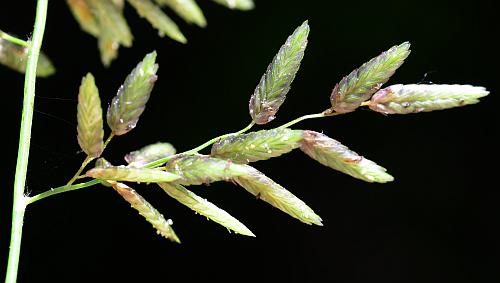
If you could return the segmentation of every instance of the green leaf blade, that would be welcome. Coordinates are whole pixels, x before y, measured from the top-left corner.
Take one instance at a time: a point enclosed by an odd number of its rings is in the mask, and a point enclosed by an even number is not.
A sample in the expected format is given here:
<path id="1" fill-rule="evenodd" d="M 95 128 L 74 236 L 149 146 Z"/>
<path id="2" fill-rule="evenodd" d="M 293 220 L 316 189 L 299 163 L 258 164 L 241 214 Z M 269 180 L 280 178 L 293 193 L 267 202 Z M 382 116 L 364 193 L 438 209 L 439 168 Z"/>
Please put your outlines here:
<path id="1" fill-rule="evenodd" d="M 234 181 L 258 198 L 268 203 L 302 222 L 310 225 L 311 223 L 322 227 L 322 219 L 308 206 L 305 203 L 290 192 L 254 168 L 247 166 L 252 169 L 250 174 L 234 178 Z"/>
<path id="2" fill-rule="evenodd" d="M 228 137 L 217 142 L 212 146 L 211 155 L 213 157 L 225 159 L 229 159 L 234 162 L 244 164 L 261 160 L 265 160 L 285 154 L 296 148 L 300 147 L 300 143 L 303 138 L 303 133 L 301 130 L 281 129 L 273 129 L 271 130 L 265 130 Z"/>
<path id="3" fill-rule="evenodd" d="M 178 27 L 159 7 L 149 0 L 127 0 L 136 10 L 139 15 L 149 21 L 151 25 L 159 31 L 160 36 L 166 35 L 174 40 L 186 44 L 187 40 Z"/>
<path id="4" fill-rule="evenodd" d="M 165 170 L 181 177 L 180 179 L 175 181 L 174 184 L 189 185 L 194 185 L 207 184 L 218 181 L 228 181 L 235 177 L 248 174 L 249 170 L 246 166 L 234 163 L 230 161 L 201 155 L 191 155 L 187 156 L 179 155 L 168 162 L 165 166 Z"/>
<path id="5" fill-rule="evenodd" d="M 202 11 L 199 7 L 194 0 L 155 0 L 158 4 L 167 6 L 169 7 L 188 23 L 193 23 L 201 27 L 206 27 L 207 23 Z"/>
<path id="6" fill-rule="evenodd" d="M 77 127 L 78 137 L 78 142 L 81 148 L 87 155 L 95 158 L 100 156 L 104 149 L 103 137 L 104 135 L 101 103 L 98 90 L 92 73 L 88 73 L 83 79 L 79 90 L 77 112 L 77 119 L 78 123 Z"/>
<path id="7" fill-rule="evenodd" d="M 310 30 L 307 20 L 301 25 L 287 39 L 285 43 L 280 49 L 278 53 L 273 59 L 260 81 L 250 99 L 249 106 L 249 112 L 254 122 L 258 124 L 266 124 L 275 118 L 275 115 L 284 101 L 299 68 L 307 44 L 307 38 Z"/>
<path id="8" fill-rule="evenodd" d="M 168 172 L 163 171 L 158 169 L 136 168 L 131 168 L 123 166 L 106 166 L 108 167 L 96 168 L 91 169 L 86 172 L 86 176 L 91 177 L 97 179 L 105 180 L 122 181 L 152 183 L 172 182 L 180 178 L 178 175 Z"/>
<path id="9" fill-rule="evenodd" d="M 348 148 L 337 141 L 317 132 L 311 131 L 304 131 L 304 140 L 301 147 L 301 150 L 312 158 L 324 165 L 359 179 L 369 182 L 385 183 L 395 180 L 392 176 L 386 173 L 386 169 L 348 149 Z"/>
<path id="10" fill-rule="evenodd" d="M 196 212 L 229 229 L 237 233 L 242 235 L 255 237 L 255 235 L 243 224 L 235 218 L 225 211 L 219 208 L 210 202 L 198 196 L 180 185 L 165 183 L 160 183 L 159 186 L 170 196 Z"/>
<path id="11" fill-rule="evenodd" d="M 135 128 L 140 116 L 144 111 L 151 92 L 157 79 L 157 74 L 158 66 L 155 62 L 156 58 L 156 51 L 146 55 L 144 59 L 132 71 L 127 77 L 124 83 L 119 89 L 117 94 L 112 100 L 107 112 L 107 122 L 112 131 L 116 135 L 122 135 Z"/>
<path id="12" fill-rule="evenodd" d="M 386 114 L 405 114 L 434 111 L 435 110 L 440 110 L 463 106 L 478 103 L 480 98 L 487 96 L 489 93 L 485 88 L 468 85 L 435 85 L 415 84 L 405 85 L 400 84 L 390 86 L 379 91 L 375 94 L 367 105 L 374 111 Z"/>
<path id="13" fill-rule="evenodd" d="M 332 109 L 337 112 L 342 113 L 352 112 L 373 95 L 387 81 L 404 62 L 410 53 L 410 45 L 407 41 L 401 44 L 393 47 L 368 61 L 359 68 L 353 71 L 342 79 L 335 87 L 332 92 L 331 97 Z"/>
<path id="14" fill-rule="evenodd" d="M 180 243 L 180 241 L 178 237 L 175 233 L 171 226 L 172 224 L 172 220 L 166 220 L 163 215 L 141 196 L 136 191 L 124 184 L 115 182 L 111 182 L 113 188 L 135 209 L 156 229 L 157 229 L 157 233 L 170 240 L 175 242 Z"/>
<path id="15" fill-rule="evenodd" d="M 148 145 L 136 151 L 131 152 L 125 156 L 125 160 L 128 164 L 129 167 L 142 167 L 147 164 L 156 160 L 170 156 L 175 154 L 176 150 L 171 143 L 158 142 L 158 143 Z"/>

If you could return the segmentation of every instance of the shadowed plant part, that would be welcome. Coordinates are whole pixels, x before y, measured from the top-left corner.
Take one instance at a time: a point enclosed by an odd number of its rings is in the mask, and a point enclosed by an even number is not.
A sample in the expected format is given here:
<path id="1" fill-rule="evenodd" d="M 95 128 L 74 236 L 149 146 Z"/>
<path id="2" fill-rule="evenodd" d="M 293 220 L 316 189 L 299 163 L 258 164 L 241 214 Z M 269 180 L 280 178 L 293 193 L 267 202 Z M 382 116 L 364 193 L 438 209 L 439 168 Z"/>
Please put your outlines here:
<path id="1" fill-rule="evenodd" d="M 167 6 L 173 10 L 176 14 L 188 23 L 196 24 L 201 27 L 205 27 L 207 25 L 205 17 L 199 7 L 194 0 L 154 0 L 159 4 L 163 6 Z"/>
<path id="2" fill-rule="evenodd" d="M 169 17 L 156 5 L 152 1 L 148 0 L 127 0 L 136 10 L 139 15 L 144 18 L 148 20 L 152 26 L 158 30 L 160 36 L 162 37 L 166 35 L 176 41 L 183 43 L 187 43 L 187 40 L 173 20 Z"/>
<path id="3" fill-rule="evenodd" d="M 0 64 L 20 73 L 25 73 L 26 69 L 26 65 L 28 53 L 28 48 L 24 46 L 19 45 L 1 37 L 0 38 Z M 53 75 L 55 72 L 55 68 L 49 58 L 45 54 L 41 53 L 40 54 L 37 66 L 36 75 L 39 77 L 47 77 Z M 4 34 L 1 30 L 0 35 Z"/>
<path id="4" fill-rule="evenodd" d="M 135 128 L 140 116 L 144 111 L 151 92 L 157 79 L 156 73 L 159 66 L 155 63 L 156 57 L 156 51 L 146 55 L 144 59 L 133 70 L 127 77 L 124 83 L 119 89 L 117 94 L 112 100 L 107 112 L 107 122 L 114 135 L 122 135 Z"/>
<path id="5" fill-rule="evenodd" d="M 114 190 L 117 192 L 135 209 L 150 223 L 152 224 L 155 229 L 157 229 L 157 233 L 168 239 L 175 242 L 180 243 L 180 241 L 171 226 L 173 222 L 170 219 L 166 220 L 163 215 L 141 196 L 136 191 L 124 184 L 116 182 L 110 182 Z"/>
<path id="6" fill-rule="evenodd" d="M 158 142 L 159 143 L 152 144 L 144 147 L 136 151 L 131 152 L 124 157 L 125 161 L 127 162 L 129 167 L 142 167 L 147 164 L 156 160 L 164 158 L 173 155 L 176 151 L 174 147 L 170 143 L 166 143 Z"/>
<path id="7" fill-rule="evenodd" d="M 231 9 L 244 10 L 249 10 L 253 9 L 255 5 L 253 1 L 251 0 L 212 0 L 215 2 L 219 4 L 227 7 Z"/>
<path id="8" fill-rule="evenodd" d="M 242 235 L 255 237 L 255 235 L 243 224 L 228 213 L 206 200 L 198 196 L 181 185 L 165 183 L 160 183 L 159 186 L 170 196 L 199 214 L 202 215 L 234 232 Z"/>
<path id="9" fill-rule="evenodd" d="M 113 60 L 117 58 L 118 54 L 118 50 L 120 46 L 128 47 L 132 46 L 133 37 L 124 15 L 124 0 L 66 0 L 71 12 L 83 31 L 88 33 L 98 39 L 98 45 L 101 55 L 101 61 L 105 66 L 109 66 Z M 165 35 L 178 42 L 183 43 L 187 43 L 187 39 L 176 24 L 161 8 L 168 7 L 187 23 L 195 24 L 200 27 L 206 27 L 207 23 L 202 11 L 194 0 L 126 0 L 137 12 L 140 16 L 148 21 L 158 32 L 159 36 L 163 37 Z M 248 10 L 253 9 L 254 5 L 253 0 L 214 0 L 214 1 L 231 9 Z"/>
<path id="10" fill-rule="evenodd" d="M 280 49 L 266 70 L 250 99 L 249 106 L 249 111 L 253 121 L 257 124 L 266 124 L 275 118 L 275 115 L 284 101 L 299 68 L 307 43 L 307 38 L 310 30 L 307 20 L 302 25 L 297 28 L 288 38 L 285 43 Z"/>

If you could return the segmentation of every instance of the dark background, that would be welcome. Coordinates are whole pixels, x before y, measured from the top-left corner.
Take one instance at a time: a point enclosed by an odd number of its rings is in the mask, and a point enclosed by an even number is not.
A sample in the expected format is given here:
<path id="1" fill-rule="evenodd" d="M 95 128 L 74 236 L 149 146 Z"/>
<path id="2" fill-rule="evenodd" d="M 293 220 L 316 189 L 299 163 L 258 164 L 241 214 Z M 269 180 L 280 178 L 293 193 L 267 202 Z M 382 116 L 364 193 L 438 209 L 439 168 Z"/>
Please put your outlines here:
<path id="1" fill-rule="evenodd" d="M 84 158 L 76 142 L 76 98 L 81 77 L 90 70 L 96 78 L 105 108 L 127 74 L 146 53 L 154 49 L 158 50 L 159 78 L 146 111 L 135 130 L 111 143 L 104 155 L 111 162 L 121 165 L 123 155 L 144 145 L 159 141 L 170 141 L 180 151 L 187 150 L 213 137 L 240 129 L 250 122 L 247 107 L 248 99 L 270 61 L 286 38 L 299 24 L 308 18 L 311 28 L 305 58 L 291 90 L 275 121 L 258 129 L 275 127 L 301 115 L 322 111 L 329 106 L 329 95 L 335 83 L 352 70 L 389 47 L 407 40 L 412 43 L 412 54 L 389 83 L 417 83 L 423 81 L 480 85 L 488 88 L 492 93 L 476 105 L 424 114 L 388 117 L 365 110 L 333 118 L 303 122 L 295 127 L 323 132 L 387 168 L 397 180 L 388 184 L 368 184 L 325 167 L 297 151 L 276 159 L 255 163 L 257 167 L 309 204 L 324 219 L 324 227 L 307 226 L 253 197 L 242 189 L 229 183 L 219 183 L 191 188 L 198 194 L 207 198 L 246 224 L 258 237 L 252 238 L 229 234 L 226 229 L 197 215 L 153 186 L 137 185 L 133 186 L 168 218 L 173 218 L 175 229 L 183 243 L 178 245 L 157 236 L 151 226 L 109 188 L 97 187 L 48 198 L 29 207 L 26 215 L 19 278 L 20 282 L 161 282 L 184 280 L 235 282 L 244 280 L 290 282 L 494 282 L 500 280 L 499 237 L 500 195 L 497 184 L 498 112 L 498 45 L 492 41 L 499 36 L 492 8 L 479 1 L 345 1 L 258 1 L 256 10 L 246 13 L 228 10 L 209 1 L 199 0 L 209 23 L 206 29 L 189 26 L 169 12 L 179 24 L 189 41 L 186 46 L 156 36 L 156 32 L 128 6 L 125 11 L 135 37 L 134 47 L 120 50 L 120 57 L 107 69 L 101 65 L 95 39 L 81 32 L 64 1 L 50 1 L 49 14 L 43 49 L 52 59 L 58 70 L 56 76 L 38 81 L 27 187 L 31 195 L 63 184 L 72 176 Z M 11 200 L 24 76 L 0 66 L 4 150 L 1 174 L 0 221 L 0 272 L 4 274 L 10 227 Z M 0 29 L 25 37 L 29 35 L 33 21 L 35 1 L 11 1 L 0 6 Z"/>

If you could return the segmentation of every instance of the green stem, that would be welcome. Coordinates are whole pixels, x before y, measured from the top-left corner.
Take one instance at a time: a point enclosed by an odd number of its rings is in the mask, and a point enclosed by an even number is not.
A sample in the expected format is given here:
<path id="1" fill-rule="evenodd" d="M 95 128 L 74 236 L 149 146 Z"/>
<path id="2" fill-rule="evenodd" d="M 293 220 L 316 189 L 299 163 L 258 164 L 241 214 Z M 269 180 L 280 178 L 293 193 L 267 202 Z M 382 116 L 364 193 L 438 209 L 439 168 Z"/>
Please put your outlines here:
<path id="1" fill-rule="evenodd" d="M 28 42 L 21 39 L 15 37 L 4 32 L 0 30 L 0 38 L 4 39 L 13 43 L 24 47 L 28 47 L 29 45 L 29 43 Z"/>
<path id="2" fill-rule="evenodd" d="M 27 205 L 50 196 L 66 192 L 80 189 L 92 186 L 100 183 L 99 180 L 94 179 L 94 180 L 83 183 L 72 185 L 72 182 L 66 185 L 58 187 L 28 198 L 27 201 Z M 214 143 L 220 139 L 227 137 L 231 135 L 235 135 L 243 133 L 249 130 L 255 123 L 253 122 L 246 127 L 238 132 L 222 135 L 218 137 L 214 138 L 195 148 L 184 152 L 181 154 L 192 154 L 196 153 L 200 150 Z M 151 168 L 156 167 L 166 162 L 172 158 L 168 157 L 166 158 L 160 159 L 146 165 L 145 168 Z M 75 176 L 73 182 L 78 178 L 78 175 L 82 172 L 79 170 Z M 105 147 L 107 145 L 113 136 L 112 134 L 105 143 Z M 84 165 L 79 169 L 83 169 Z"/>
<path id="3" fill-rule="evenodd" d="M 28 199 L 28 204 L 32 203 L 52 195 L 58 194 L 69 191 L 76 190 L 83 188 L 89 187 L 101 182 L 98 180 L 93 180 L 88 182 L 74 185 L 69 184 L 65 186 L 58 187 L 32 197 Z M 247 131 L 252 128 L 256 124 L 252 121 L 248 126 L 238 132 L 226 134 L 219 136 L 208 141 L 199 146 L 187 151 L 178 154 L 176 155 L 185 154 L 189 155 L 198 153 L 201 150 L 207 147 L 221 139 L 234 135 L 238 135 L 243 133 Z M 340 113 L 332 112 L 331 110 L 327 110 L 321 113 L 305 115 L 289 122 L 279 127 L 280 129 L 289 127 L 304 120 L 315 118 L 319 118 L 339 115 Z M 156 160 L 152 162 L 145 165 L 144 168 L 155 168 L 169 161 L 174 156 L 169 156 L 164 158 Z M 106 141 L 105 146 L 111 140 L 112 136 Z M 82 172 L 80 171 L 74 176 L 78 176 L 77 175 Z"/>
<path id="4" fill-rule="evenodd" d="M 96 158 L 88 155 L 87 155 L 86 159 L 82 162 L 82 164 L 78 170 L 66 185 L 67 186 L 65 187 L 70 186 L 74 183 L 74 181 L 80 177 L 80 175 L 85 168 L 91 161 L 95 159 Z M 103 147 L 103 151 L 105 149 L 114 136 L 114 135 L 112 132 L 105 142 Z"/>
<path id="5" fill-rule="evenodd" d="M 13 208 L 10 246 L 8 263 L 5 282 L 10 283 L 16 282 L 18 269 L 21 246 L 22 231 L 24 214 L 27 202 L 24 193 L 28 162 L 34 104 L 36 75 L 37 65 L 44 34 L 47 12 L 48 0 L 38 0 L 32 41 L 28 45 L 28 58 L 25 79 L 24 95 L 23 104 L 17 162 L 14 183 Z"/>
<path id="6" fill-rule="evenodd" d="M 314 114 L 305 115 L 295 119 L 287 123 L 282 125 L 283 126 L 278 127 L 278 129 L 282 129 L 287 128 L 304 120 L 316 118 L 321 118 L 325 117 L 334 116 L 341 114 L 342 113 L 333 112 L 329 109 L 320 113 Z"/>
<path id="7" fill-rule="evenodd" d="M 39 194 L 32 197 L 28 197 L 27 200 L 27 204 L 30 204 L 50 196 L 66 192 L 80 189 L 92 186 L 100 183 L 100 181 L 95 179 L 87 182 L 71 185 L 66 185 L 55 188 Z"/>
<path id="8" fill-rule="evenodd" d="M 224 138 L 234 135 L 238 135 L 243 133 L 247 131 L 252 128 L 255 124 L 256 123 L 252 121 L 250 124 L 243 129 L 237 132 L 223 135 L 216 137 L 208 141 L 197 147 L 187 151 L 177 154 L 178 155 L 182 154 L 189 155 L 195 154 L 199 152 L 201 150 Z M 163 164 L 167 162 L 171 159 L 173 158 L 173 156 L 169 156 L 152 162 L 145 165 L 144 167 L 147 168 L 153 168 Z"/>
<path id="9" fill-rule="evenodd" d="M 71 186 L 74 182 L 79 176 L 84 169 L 91 161 L 95 159 L 94 157 L 88 155 L 84 161 L 83 160 L 82 164 L 78 170 L 75 174 L 66 185 L 67 186 Z"/>

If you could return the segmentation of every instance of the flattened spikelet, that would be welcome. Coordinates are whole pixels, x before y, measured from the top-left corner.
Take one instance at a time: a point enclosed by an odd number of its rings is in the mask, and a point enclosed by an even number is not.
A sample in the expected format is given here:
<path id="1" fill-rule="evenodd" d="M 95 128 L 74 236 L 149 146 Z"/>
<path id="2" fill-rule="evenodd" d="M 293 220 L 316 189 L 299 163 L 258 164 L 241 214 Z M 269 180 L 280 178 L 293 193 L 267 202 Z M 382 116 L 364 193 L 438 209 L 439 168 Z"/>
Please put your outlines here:
<path id="1" fill-rule="evenodd" d="M 171 226 L 172 224 L 172 220 L 166 220 L 162 214 L 158 211 L 148 202 L 133 189 L 124 184 L 115 182 L 111 182 L 112 186 L 126 201 L 130 203 L 132 207 L 138 211 L 148 222 L 150 222 L 160 235 L 175 242 L 180 243 L 180 241 Z"/>
<path id="2" fill-rule="evenodd" d="M 103 128 L 103 123 L 101 103 L 97 86 L 95 84 L 94 78 L 92 74 L 88 73 L 83 79 L 79 90 L 77 112 L 77 118 L 78 124 L 77 128 L 78 136 L 78 142 L 82 150 L 88 155 L 95 158 L 100 156 L 104 148 L 103 141 L 103 137 L 104 133 Z"/>
<path id="3" fill-rule="evenodd" d="M 171 38 L 177 41 L 183 43 L 188 42 L 178 27 L 161 9 L 150 0 L 127 0 L 136 10 L 139 15 L 147 20 L 154 27 L 159 31 L 160 36 L 166 35 Z"/>
<path id="4" fill-rule="evenodd" d="M 266 202 L 304 223 L 322 226 L 322 219 L 308 206 L 302 201 L 287 190 L 257 170 L 248 166 L 251 170 L 251 173 L 246 175 L 234 178 L 234 181 L 258 198 Z"/>
<path id="5" fill-rule="evenodd" d="M 198 196 L 180 185 L 165 183 L 159 183 L 160 187 L 170 196 L 196 212 L 229 229 L 239 234 L 250 236 L 255 236 L 246 226 L 225 211 L 219 208 L 210 202 Z"/>
<path id="6" fill-rule="evenodd" d="M 348 148 L 337 141 L 330 138 L 320 133 L 312 131 L 304 131 L 304 140 L 300 149 L 305 153 L 322 164 L 331 168 L 342 172 L 356 178 L 369 182 L 376 182 L 383 183 L 393 181 L 394 178 L 386 172 L 386 169 L 348 149 Z"/>
<path id="7" fill-rule="evenodd" d="M 335 87 L 332 92 L 331 97 L 332 109 L 337 112 L 342 113 L 352 112 L 357 108 L 365 101 L 369 99 L 387 81 L 404 62 L 410 53 L 409 49 L 410 45 L 407 41 L 400 45 L 394 46 L 388 50 L 364 64 L 359 68 L 353 71 L 347 76 L 342 79 Z"/>
<path id="8" fill-rule="evenodd" d="M 129 167 L 141 167 L 149 163 L 162 158 L 173 155 L 176 151 L 174 147 L 169 143 L 158 142 L 154 144 L 148 145 L 136 151 L 131 152 L 125 156 L 125 160 L 129 165 Z"/>
<path id="9" fill-rule="evenodd" d="M 159 66 L 155 63 L 156 55 L 156 51 L 146 55 L 144 59 L 132 71 L 127 77 L 124 83 L 119 89 L 117 94 L 112 100 L 107 112 L 107 122 L 112 131 L 116 135 L 122 135 L 135 128 L 138 121 L 145 108 L 151 92 L 157 79 L 156 73 Z"/>
<path id="10" fill-rule="evenodd" d="M 301 25 L 288 38 L 285 43 L 280 49 L 266 70 L 250 99 L 249 106 L 249 112 L 254 122 L 258 124 L 266 124 L 275 118 L 275 115 L 284 101 L 299 68 L 307 43 L 307 39 L 309 32 L 309 26 L 307 20 Z"/>
<path id="11" fill-rule="evenodd" d="M 379 91 L 371 98 L 368 105 L 372 110 L 386 114 L 404 114 L 426 112 L 445 109 L 478 103 L 480 98 L 490 94 L 485 88 L 468 85 L 433 85 L 415 84 L 405 85 L 399 84 L 390 86 Z"/>
<path id="12" fill-rule="evenodd" d="M 251 0 L 212 0 L 215 2 L 219 4 L 227 7 L 231 9 L 245 10 L 249 10 L 253 9 L 255 5 L 253 1 Z"/>
<path id="13" fill-rule="evenodd" d="M 20 46 L 6 40 L 0 37 L 0 64 L 1 64 L 13 70 L 21 73 L 25 73 L 26 69 L 26 64 L 28 55 L 28 51 L 26 47 Z M 39 77 L 47 77 L 53 75 L 55 72 L 55 68 L 48 57 L 44 53 L 40 52 L 37 66 L 37 70 L 36 75 Z"/>
<path id="14" fill-rule="evenodd" d="M 176 180 L 180 178 L 180 176 L 169 172 L 165 172 L 161 170 L 157 169 L 137 168 L 131 168 L 123 166 L 107 166 L 109 167 L 97 168 L 93 168 L 86 172 L 86 176 L 98 179 L 107 180 L 121 181 L 138 182 L 151 183 L 170 182 Z"/>
<path id="15" fill-rule="evenodd" d="M 189 23 L 193 23 L 201 27 L 205 27 L 207 25 L 206 20 L 201 10 L 194 0 L 156 0 L 157 4 L 168 6 L 187 22 Z"/>
<path id="16" fill-rule="evenodd" d="M 174 183 L 184 185 L 194 185 L 207 184 L 218 181 L 228 181 L 235 177 L 247 174 L 250 170 L 246 166 L 234 163 L 229 160 L 214 158 L 208 156 L 196 155 L 184 156 L 180 155 L 172 159 L 165 165 L 166 171 L 171 172 L 181 177 L 180 179 L 175 181 Z"/>
<path id="17" fill-rule="evenodd" d="M 261 160 L 265 160 L 274 157 L 287 153 L 300 146 L 300 142 L 303 138 L 302 130 L 280 129 L 273 129 L 271 130 L 264 130 L 230 137 L 220 140 L 212 146 L 211 156 L 224 159 L 229 159 L 234 162 L 244 164 Z"/>

